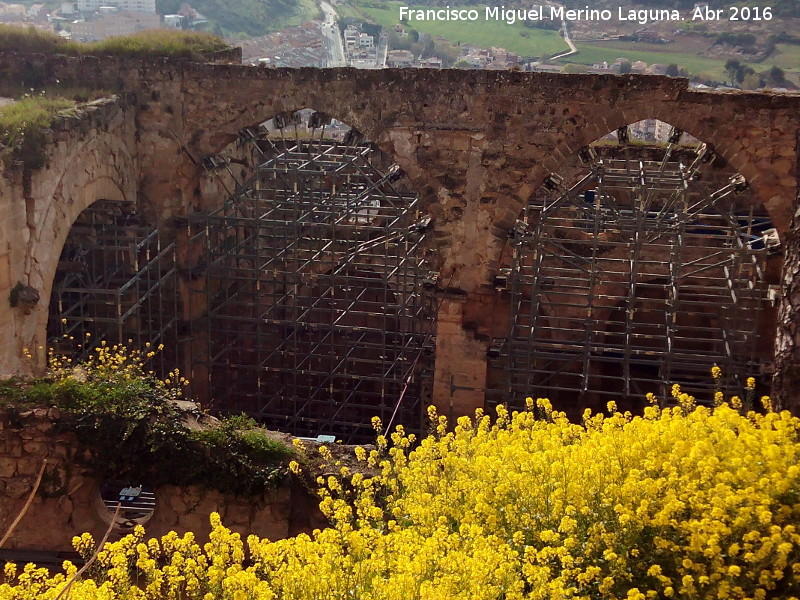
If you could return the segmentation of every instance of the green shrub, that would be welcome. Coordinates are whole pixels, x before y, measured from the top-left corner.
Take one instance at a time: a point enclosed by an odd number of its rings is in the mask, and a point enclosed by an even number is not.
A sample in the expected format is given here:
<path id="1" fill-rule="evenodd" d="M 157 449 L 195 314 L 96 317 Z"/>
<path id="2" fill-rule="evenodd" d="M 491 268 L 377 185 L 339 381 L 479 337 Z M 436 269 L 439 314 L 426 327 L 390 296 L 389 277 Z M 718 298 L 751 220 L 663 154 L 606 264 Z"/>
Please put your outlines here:
<path id="1" fill-rule="evenodd" d="M 70 431 L 75 434 L 82 463 L 92 475 L 105 479 L 128 479 L 145 482 L 151 485 L 196 485 L 242 496 L 258 495 L 279 482 L 287 472 L 286 458 L 293 452 L 286 445 L 269 437 L 267 432 L 248 417 L 230 417 L 217 422 L 198 411 L 190 412 L 180 409 L 175 401 L 181 396 L 180 389 L 185 382 L 175 370 L 162 381 L 144 368 L 156 350 L 143 353 L 118 346 L 101 345 L 84 363 L 73 364 L 67 359 L 51 357 L 50 372 L 46 378 L 28 383 L 12 380 L 0 382 L 0 394 L 11 411 L 20 406 L 58 406 L 65 414 L 58 426 L 61 431 Z M 186 424 L 195 421 L 191 428 Z"/>
<path id="2" fill-rule="evenodd" d="M 41 133 L 42 129 L 49 127 L 57 113 L 69 107 L 74 106 L 74 101 L 59 97 L 54 98 L 41 95 L 24 97 L 17 101 L 0 108 L 0 157 L 4 160 L 20 161 L 24 162 L 26 167 L 35 168 L 42 166 L 43 160 L 43 137 Z"/>
<path id="3" fill-rule="evenodd" d="M 217 489 L 236 492 L 241 495 L 252 495 L 264 489 L 262 483 L 276 481 L 285 474 L 284 470 L 275 468 L 276 463 L 281 464 L 292 452 L 285 444 L 272 439 L 251 418 L 234 416 L 222 420 L 218 427 L 190 432 L 190 437 L 205 453 L 204 461 L 197 461 L 191 468 L 196 471 L 192 478 L 203 481 L 213 482 L 213 486 Z"/>
<path id="4" fill-rule="evenodd" d="M 188 58 L 199 55 L 221 51 L 230 47 L 221 38 L 205 32 L 184 32 L 164 30 L 147 30 L 128 36 L 113 37 L 105 40 L 86 45 L 88 49 L 81 48 L 83 54 L 89 53 L 105 55 L 124 56 L 143 56 L 152 57 L 163 56 Z"/>
<path id="5" fill-rule="evenodd" d="M 9 25 L 0 24 L 0 50 L 9 50 L 28 53 L 41 53 L 50 54 L 54 53 L 73 54 L 79 54 L 79 44 L 64 39 L 53 33 L 40 30 L 33 27 L 25 28 Z"/>

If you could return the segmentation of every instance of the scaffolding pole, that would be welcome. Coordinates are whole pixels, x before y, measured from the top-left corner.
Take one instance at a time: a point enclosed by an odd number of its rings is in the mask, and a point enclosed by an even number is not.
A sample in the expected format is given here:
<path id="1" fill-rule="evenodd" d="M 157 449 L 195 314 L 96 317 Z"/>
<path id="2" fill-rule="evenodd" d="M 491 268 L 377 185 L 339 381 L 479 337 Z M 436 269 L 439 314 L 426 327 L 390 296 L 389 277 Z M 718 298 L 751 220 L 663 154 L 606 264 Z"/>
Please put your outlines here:
<path id="1" fill-rule="evenodd" d="M 770 221 L 737 200 L 743 182 L 737 178 L 711 193 L 696 180 L 703 166 L 698 158 L 687 168 L 676 156 L 671 142 L 659 160 L 645 160 L 631 147 L 620 156 L 599 159 L 593 151 L 584 154 L 595 158 L 575 185 L 566 188 L 553 177 L 549 192 L 531 200 L 515 235 L 510 274 L 511 328 L 502 352 L 508 379 L 509 404 L 521 408 L 529 395 L 561 400 L 560 406 L 601 405 L 610 400 L 625 400 L 628 406 L 641 406 L 647 391 L 667 401 L 670 383 L 678 383 L 701 402 L 712 401 L 714 384 L 709 371 L 715 363 L 723 369 L 727 390 L 743 389 L 747 377 L 757 372 L 754 357 L 754 335 L 763 298 L 763 265 L 767 255 L 760 238 Z"/>
<path id="2" fill-rule="evenodd" d="M 160 375 L 167 375 L 178 363 L 178 300 L 174 242 L 165 242 L 158 229 L 142 225 L 133 204 L 100 200 L 81 213 L 71 229 L 61 254 L 52 290 L 48 326 L 49 345 L 56 354 L 69 356 L 78 361 L 85 359 L 98 344 L 104 342 L 108 345 L 121 344 L 132 350 L 143 350 L 164 345 L 164 349 L 153 358 L 148 366 Z"/>
<path id="3" fill-rule="evenodd" d="M 203 335 L 209 352 L 193 362 L 198 371 L 207 372 L 211 407 L 220 412 L 246 412 L 270 427 L 305 436 L 332 435 L 349 442 L 374 439 L 371 418 L 377 416 L 417 430 L 422 424 L 422 390 L 433 344 L 434 304 L 421 283 L 430 273 L 426 252 L 428 221 L 419 209 L 416 194 L 401 191 L 399 169 L 383 164 L 376 149 L 349 132 L 340 140 L 329 139 L 324 131 L 331 123 L 314 115 L 275 118 L 249 140 L 256 166 L 219 210 L 193 216 L 190 225 L 206 248 L 204 300 L 208 314 L 193 324 L 194 338 Z M 230 161 L 219 158 L 209 161 L 226 169 Z"/>

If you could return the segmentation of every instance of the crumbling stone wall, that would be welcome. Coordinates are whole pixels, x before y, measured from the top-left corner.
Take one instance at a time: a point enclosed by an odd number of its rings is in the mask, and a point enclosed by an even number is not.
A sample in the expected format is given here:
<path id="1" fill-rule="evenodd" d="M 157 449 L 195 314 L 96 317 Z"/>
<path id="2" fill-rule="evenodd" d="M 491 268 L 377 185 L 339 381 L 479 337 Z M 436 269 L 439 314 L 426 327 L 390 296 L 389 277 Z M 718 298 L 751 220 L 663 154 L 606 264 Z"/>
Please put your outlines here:
<path id="1" fill-rule="evenodd" d="M 6 375 L 29 372 L 35 365 L 43 366 L 49 298 L 61 251 L 72 224 L 80 213 L 98 199 L 136 202 L 136 159 L 134 150 L 135 122 L 129 106 L 120 98 L 95 102 L 56 122 L 46 136 L 47 144 L 43 149 L 45 161 L 43 168 L 33 170 L 0 162 L 0 301 L 0 372 Z M 13 302 L 10 291 L 26 289 L 33 299 L 23 303 Z"/>
<path id="2" fill-rule="evenodd" d="M 38 73 L 41 78 L 88 84 L 131 94 L 130 122 L 135 122 L 135 136 L 128 147 L 136 170 L 135 195 L 151 221 L 163 223 L 219 201 L 203 180 L 200 158 L 223 149 L 244 127 L 255 125 L 279 113 L 308 107 L 320 110 L 357 128 L 389 154 L 407 173 L 434 219 L 434 237 L 442 300 L 437 337 L 434 401 L 442 413 L 455 416 L 482 404 L 488 340 L 481 332 L 489 331 L 503 301 L 492 286 L 511 227 L 524 206 L 548 174 L 565 166 L 582 146 L 619 127 L 649 117 L 667 122 L 714 146 L 717 152 L 748 180 L 782 237 L 788 233 L 797 194 L 800 97 L 765 93 L 714 93 L 689 90 L 686 80 L 652 76 L 568 75 L 448 70 L 259 69 L 242 66 L 114 58 L 25 56 L 0 52 L 0 75 L 18 77 L 26 69 Z M 4 370 L 22 368 L 18 353 L 0 363 Z M 45 327 L 40 319 L 25 338 L 40 340 Z M 794 235 L 785 244 L 800 245 Z M 799 390 L 800 385 L 787 385 L 786 390 Z M 57 257 L 59 247 L 49 250 Z"/>
<path id="3" fill-rule="evenodd" d="M 78 464 L 77 445 L 72 434 L 59 428 L 63 417 L 57 408 L 39 408 L 16 413 L 0 412 L 0 536 L 4 534 L 27 500 L 45 459 L 47 464 L 40 488 L 29 509 L 4 547 L 10 549 L 61 551 L 72 549 L 71 542 L 73 535 L 88 531 L 99 541 L 108 527 L 100 517 L 99 498 L 99 481 L 87 475 Z M 226 526 L 243 535 L 254 534 L 272 539 L 283 539 L 325 525 L 317 506 L 317 500 L 293 479 L 287 479 L 281 486 L 257 498 L 238 498 L 215 491 L 205 491 L 195 487 L 183 488 L 164 486 L 156 490 L 156 511 L 146 527 L 148 536 L 160 536 L 172 530 L 180 534 L 191 531 L 202 537 L 210 531 L 209 514 L 214 511 L 219 512 Z"/>

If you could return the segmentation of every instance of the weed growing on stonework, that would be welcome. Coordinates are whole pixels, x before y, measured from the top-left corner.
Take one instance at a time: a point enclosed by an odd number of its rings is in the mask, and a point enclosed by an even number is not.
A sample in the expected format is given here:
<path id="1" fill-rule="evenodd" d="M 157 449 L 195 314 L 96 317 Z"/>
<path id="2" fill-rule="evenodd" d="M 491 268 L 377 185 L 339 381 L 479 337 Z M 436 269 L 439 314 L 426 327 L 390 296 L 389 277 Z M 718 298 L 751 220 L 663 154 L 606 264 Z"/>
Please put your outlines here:
<path id="1" fill-rule="evenodd" d="M 188 413 L 176 404 L 187 382 L 176 369 L 161 379 L 147 369 L 147 363 L 161 348 L 146 347 L 144 351 L 131 350 L 122 345 L 109 346 L 102 342 L 84 362 L 75 363 L 64 357 L 50 353 L 48 376 L 32 382 L 7 382 L 1 386 L 14 391 L 9 403 L 12 407 L 54 405 L 65 413 L 57 427 L 75 433 L 84 465 L 92 475 L 105 479 L 128 479 L 154 485 L 198 485 L 244 496 L 256 495 L 278 483 L 288 471 L 285 458 L 293 452 L 285 444 L 274 439 L 251 418 L 234 416 L 216 421 L 199 412 Z M 191 428 L 186 425 L 190 420 L 196 424 Z"/>
<path id="2" fill-rule="evenodd" d="M 38 168 L 44 164 L 41 152 L 44 142 L 42 130 L 49 127 L 58 112 L 75 105 L 74 101 L 61 97 L 47 97 L 39 95 L 25 97 L 9 105 L 0 107 L 0 159 L 9 164 L 18 161 L 31 168 Z"/>

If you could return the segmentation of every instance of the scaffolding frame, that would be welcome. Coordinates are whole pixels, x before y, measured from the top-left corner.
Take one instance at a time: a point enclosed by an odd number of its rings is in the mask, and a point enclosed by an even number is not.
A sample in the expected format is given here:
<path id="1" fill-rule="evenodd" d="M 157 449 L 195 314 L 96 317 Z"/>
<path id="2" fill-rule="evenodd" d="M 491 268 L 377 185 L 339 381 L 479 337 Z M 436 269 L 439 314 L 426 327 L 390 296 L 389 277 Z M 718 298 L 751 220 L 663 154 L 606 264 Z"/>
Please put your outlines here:
<path id="1" fill-rule="evenodd" d="M 320 113 L 279 115 L 255 131 L 245 129 L 240 138 L 257 166 L 245 181 L 237 177 L 226 157 L 213 157 L 204 162 L 211 171 L 223 169 L 234 179 L 236 188 L 220 209 L 190 218 L 194 241 L 205 246 L 205 289 L 198 291 L 208 310 L 204 318 L 193 323 L 193 337 L 206 349 L 193 358 L 194 379 L 205 376 L 212 409 L 221 412 L 245 412 L 272 428 L 304 436 L 332 435 L 349 442 L 374 439 L 371 419 L 375 416 L 416 429 L 422 425 L 423 394 L 430 376 L 435 312 L 422 283 L 430 273 L 425 250 L 430 219 L 420 214 L 416 194 L 399 191 L 395 184 L 403 175 L 395 165 L 384 169 L 378 151 L 353 130 L 339 142 L 326 137 L 325 128 L 331 121 Z"/>
<path id="2" fill-rule="evenodd" d="M 83 211 L 73 225 L 62 250 L 51 295 L 48 336 L 50 346 L 58 354 L 65 354 L 78 362 L 86 358 L 103 341 L 108 345 L 121 344 L 132 350 L 158 347 L 163 344 L 164 350 L 151 359 L 150 365 L 159 375 L 165 375 L 177 365 L 178 339 L 178 300 L 174 242 L 164 242 L 159 229 L 143 225 L 132 203 L 100 200 Z"/>
<path id="3" fill-rule="evenodd" d="M 734 176 L 724 187 L 710 192 L 697 175 L 709 161 L 710 148 L 701 145 L 694 161 L 687 165 L 673 157 L 679 135 L 673 135 L 660 161 L 640 160 L 635 149 L 626 146 L 623 158 L 599 159 L 591 146 L 579 153 L 589 172 L 567 189 L 556 175 L 544 182 L 551 191 L 532 200 L 514 231 L 512 264 L 507 277 L 511 301 L 510 334 L 501 351 L 508 378 L 507 394 L 511 405 L 522 408 L 526 396 L 558 398 L 561 406 L 582 406 L 622 400 L 625 408 L 641 407 L 647 392 L 667 402 L 674 382 L 702 403 L 711 401 L 717 385 L 709 373 L 714 364 L 722 368 L 722 388 L 743 392 L 747 377 L 758 373 L 753 342 L 764 293 L 765 232 L 771 227 L 768 219 L 737 203 L 737 194 L 747 187 L 742 176 Z"/>

